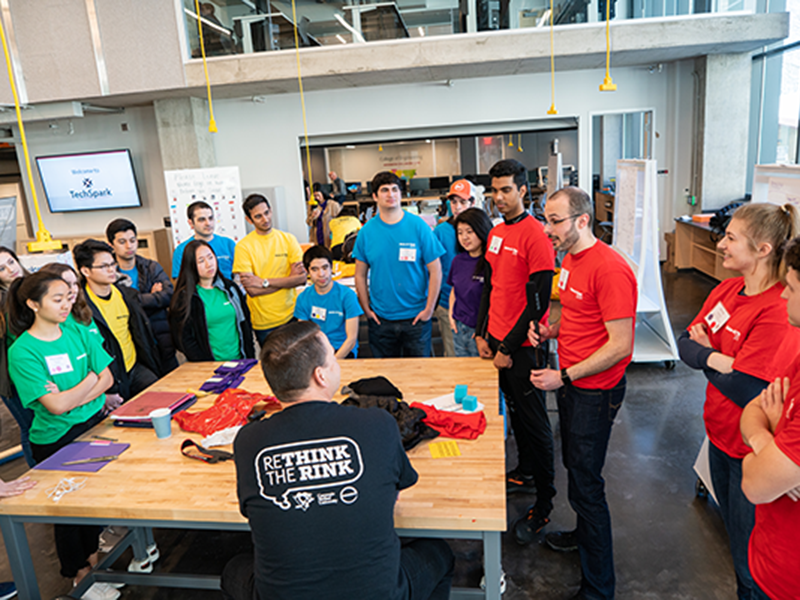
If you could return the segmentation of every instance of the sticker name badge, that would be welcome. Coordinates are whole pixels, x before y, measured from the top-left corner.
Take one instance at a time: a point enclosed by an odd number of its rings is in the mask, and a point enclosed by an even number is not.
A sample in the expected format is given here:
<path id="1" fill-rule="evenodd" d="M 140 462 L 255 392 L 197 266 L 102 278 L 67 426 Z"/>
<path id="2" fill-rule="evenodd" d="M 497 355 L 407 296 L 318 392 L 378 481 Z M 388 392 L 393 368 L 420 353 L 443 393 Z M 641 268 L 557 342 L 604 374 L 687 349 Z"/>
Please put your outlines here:
<path id="1" fill-rule="evenodd" d="M 311 318 L 315 320 L 326 321 L 327 309 L 322 307 L 312 306 L 311 313 Z"/>
<path id="2" fill-rule="evenodd" d="M 560 272 L 558 283 L 558 288 L 562 291 L 566 289 L 567 282 L 570 274 L 568 270 L 562 268 Z"/>
<path id="3" fill-rule="evenodd" d="M 711 330 L 712 333 L 715 333 L 721 329 L 729 319 L 730 315 L 722 303 L 723 302 L 718 302 L 714 307 L 711 312 L 706 315 L 704 319 L 706 323 Z"/>
<path id="4" fill-rule="evenodd" d="M 503 239 L 497 236 L 493 236 L 489 246 L 488 251 L 495 254 L 499 253 L 502 245 Z"/>
<path id="5" fill-rule="evenodd" d="M 73 368 L 68 354 L 64 353 L 58 355 L 46 356 L 45 359 L 48 369 L 49 375 L 55 375 L 72 372 Z"/>
<path id="6" fill-rule="evenodd" d="M 416 260 L 417 249 L 414 247 L 400 247 L 399 252 L 399 260 L 402 262 L 415 262 Z"/>

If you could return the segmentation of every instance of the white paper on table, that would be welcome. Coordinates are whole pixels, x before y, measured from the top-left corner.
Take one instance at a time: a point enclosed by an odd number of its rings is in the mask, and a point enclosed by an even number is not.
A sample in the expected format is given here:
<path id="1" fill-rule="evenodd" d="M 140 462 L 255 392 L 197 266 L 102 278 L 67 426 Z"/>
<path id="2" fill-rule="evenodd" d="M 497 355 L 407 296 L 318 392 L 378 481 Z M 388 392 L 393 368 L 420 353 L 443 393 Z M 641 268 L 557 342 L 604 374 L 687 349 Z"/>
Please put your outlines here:
<path id="1" fill-rule="evenodd" d="M 457 413 L 470 414 L 484 410 L 484 404 L 478 401 L 476 411 L 470 411 L 464 410 L 462 404 L 456 403 L 454 393 L 450 393 L 445 395 L 421 402 L 423 404 L 428 405 L 440 410 Z"/>

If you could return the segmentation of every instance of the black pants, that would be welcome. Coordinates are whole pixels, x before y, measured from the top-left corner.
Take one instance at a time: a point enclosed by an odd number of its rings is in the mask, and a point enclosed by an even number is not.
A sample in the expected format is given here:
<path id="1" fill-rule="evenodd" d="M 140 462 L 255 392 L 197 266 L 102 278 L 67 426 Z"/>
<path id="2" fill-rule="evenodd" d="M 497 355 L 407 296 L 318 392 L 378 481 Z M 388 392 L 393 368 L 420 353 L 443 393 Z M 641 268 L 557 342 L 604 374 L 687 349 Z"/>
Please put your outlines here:
<path id="1" fill-rule="evenodd" d="M 547 346 L 543 345 L 539 350 L 526 346 L 521 347 L 511 354 L 512 368 L 499 370 L 499 384 L 505 396 L 508 412 L 518 451 L 518 470 L 524 474 L 533 476 L 537 492 L 536 506 L 546 515 L 552 510 L 552 499 L 556 493 L 554 485 L 554 447 L 552 429 L 547 411 L 545 393 L 534 386 L 530 380 L 531 370 L 545 368 L 548 354 Z M 489 336 L 489 343 L 492 350 L 496 352 L 499 341 Z"/>
<path id="2" fill-rule="evenodd" d="M 98 539 L 102 528 L 97 526 L 61 525 L 57 523 L 54 527 L 54 534 L 57 554 L 61 565 L 60 573 L 63 577 L 74 578 L 80 569 L 89 566 L 88 557 L 98 551 Z M 103 415 L 101 410 L 87 421 L 74 426 L 56 442 L 49 444 L 40 444 L 30 443 L 34 459 L 38 464 L 68 444 L 103 420 Z"/>
<path id="3" fill-rule="evenodd" d="M 124 400 L 132 398 L 159 380 L 157 375 L 141 363 L 136 362 L 132 368 L 127 374 L 130 385 L 130 397 Z"/>
<path id="4" fill-rule="evenodd" d="M 449 599 L 454 566 L 454 556 L 446 541 L 438 539 L 415 539 L 403 542 L 401 550 L 399 592 L 399 596 L 405 600 L 445 600 Z M 244 554 L 235 557 L 226 565 L 221 578 L 222 595 L 225 600 L 261 600 L 255 585 L 254 570 L 254 555 Z"/>

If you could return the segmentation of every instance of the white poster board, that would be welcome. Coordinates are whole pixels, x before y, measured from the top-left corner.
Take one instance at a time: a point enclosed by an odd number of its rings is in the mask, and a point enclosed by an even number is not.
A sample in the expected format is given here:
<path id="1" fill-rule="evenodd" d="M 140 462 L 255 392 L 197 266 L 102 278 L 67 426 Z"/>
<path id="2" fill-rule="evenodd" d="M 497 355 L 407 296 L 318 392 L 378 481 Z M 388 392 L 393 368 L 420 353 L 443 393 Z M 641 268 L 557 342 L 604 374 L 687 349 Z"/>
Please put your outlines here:
<path id="1" fill-rule="evenodd" d="M 217 168 L 173 170 L 165 172 L 166 187 L 169 204 L 174 247 L 194 235 L 186 216 L 186 207 L 196 201 L 204 201 L 214 208 L 216 225 L 215 234 L 231 238 L 235 242 L 240 241 L 246 234 L 244 213 L 241 207 L 242 197 L 238 167 L 221 167 Z"/>
<path id="2" fill-rule="evenodd" d="M 752 202 L 769 202 L 777 205 L 792 204 L 800 209 L 800 165 L 756 165 L 754 169 Z"/>

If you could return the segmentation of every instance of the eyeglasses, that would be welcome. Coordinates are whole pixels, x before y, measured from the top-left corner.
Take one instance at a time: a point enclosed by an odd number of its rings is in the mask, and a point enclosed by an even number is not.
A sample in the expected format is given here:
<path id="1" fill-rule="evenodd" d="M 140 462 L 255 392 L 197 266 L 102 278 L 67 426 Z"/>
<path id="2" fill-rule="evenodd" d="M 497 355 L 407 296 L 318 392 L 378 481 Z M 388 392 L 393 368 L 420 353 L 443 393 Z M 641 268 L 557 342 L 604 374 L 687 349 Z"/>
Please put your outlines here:
<path id="1" fill-rule="evenodd" d="M 560 224 L 569 219 L 575 219 L 583 215 L 578 214 L 570 215 L 566 217 L 560 219 L 550 220 L 546 220 L 547 226 L 554 227 Z"/>
<path id="2" fill-rule="evenodd" d="M 111 262 L 113 263 L 106 263 L 98 265 L 93 265 L 88 268 L 92 269 L 101 269 L 105 270 L 114 269 L 117 267 L 116 263 Z"/>

